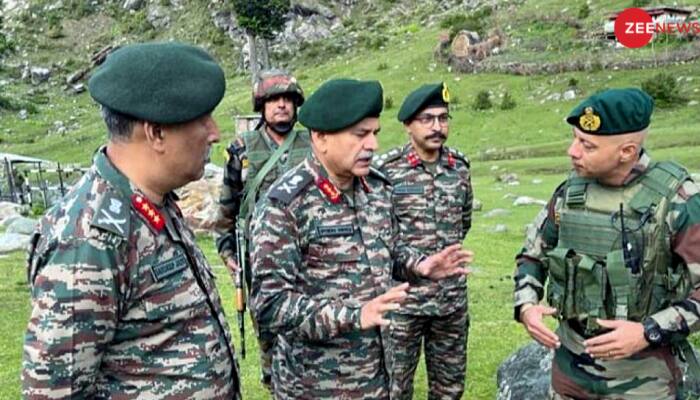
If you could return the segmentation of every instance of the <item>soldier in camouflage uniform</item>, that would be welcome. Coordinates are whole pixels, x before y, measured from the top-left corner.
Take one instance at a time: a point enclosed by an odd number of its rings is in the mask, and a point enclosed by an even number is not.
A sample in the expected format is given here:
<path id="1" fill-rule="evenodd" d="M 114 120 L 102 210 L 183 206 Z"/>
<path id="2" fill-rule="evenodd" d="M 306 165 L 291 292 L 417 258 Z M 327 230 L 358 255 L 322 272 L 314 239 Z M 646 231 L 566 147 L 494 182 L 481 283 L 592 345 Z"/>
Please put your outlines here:
<path id="1" fill-rule="evenodd" d="M 212 143 L 219 140 L 219 129 L 210 115 L 225 93 L 224 72 L 207 53 L 196 47 L 172 42 L 128 45 L 110 55 L 89 81 L 90 95 L 100 104 L 111 140 L 95 154 L 93 167 L 41 221 L 32 239 L 28 265 L 28 278 L 31 288 L 32 310 L 25 338 L 22 380 L 25 399 L 139 398 L 160 399 L 240 399 L 240 387 L 238 369 L 229 331 L 215 284 L 214 274 L 176 204 L 177 196 L 171 191 L 202 176 Z"/>
<path id="2" fill-rule="evenodd" d="M 640 89 L 611 89 L 592 96 L 574 109 L 566 121 L 573 126 L 574 139 L 568 151 L 575 171 L 557 190 L 530 230 L 524 248 L 517 257 L 517 272 L 515 278 L 515 315 L 534 339 L 555 351 L 552 372 L 553 399 L 673 399 L 685 397 L 679 388 L 685 366 L 678 355 L 689 361 L 691 374 L 697 372 L 697 364 L 686 338 L 700 326 L 700 192 L 684 168 L 674 162 L 654 162 L 643 146 L 653 108 L 653 100 Z M 542 323 L 543 316 L 554 315 L 561 321 L 555 334 Z M 545 292 L 546 281 L 548 306 L 538 305 Z"/>
<path id="3" fill-rule="evenodd" d="M 389 182 L 369 165 L 377 147 L 378 117 L 382 108 L 382 90 L 379 83 L 340 79 L 324 83 L 307 101 L 300 113 L 300 122 L 311 130 L 313 154 L 278 180 L 256 208 L 253 223 L 253 277 L 251 306 L 261 327 L 277 334 L 272 367 L 273 392 L 277 399 L 388 399 L 389 390 L 391 350 L 387 346 L 386 326 L 390 323 L 385 313 L 398 309 L 408 290 L 408 283 L 391 288 L 391 277 L 413 281 L 425 276 L 435 280 L 468 272 L 462 265 L 471 260 L 471 254 L 456 244 L 428 257 L 402 243 L 392 209 Z"/>
<path id="4" fill-rule="evenodd" d="M 468 161 L 462 153 L 443 145 L 449 132 L 449 92 L 443 83 L 422 86 L 407 96 L 398 114 L 399 121 L 403 123 L 410 137 L 409 144 L 391 150 L 379 158 L 375 165 L 393 184 L 393 202 L 403 239 L 413 247 L 425 253 L 431 253 L 450 245 L 462 242 L 471 226 L 472 192 Z M 437 282 L 423 280 L 413 287 L 401 309 L 393 315 L 392 336 L 395 351 L 393 368 L 392 399 L 412 399 L 414 374 L 421 354 L 421 341 L 425 351 L 430 399 L 461 399 L 464 390 L 466 363 L 466 348 L 469 322 L 466 291 L 466 277 L 461 276 Z"/>
<path id="5" fill-rule="evenodd" d="M 238 268 L 237 261 L 236 232 L 239 225 L 244 231 L 243 235 L 249 243 L 248 227 L 255 203 L 261 193 L 265 193 L 272 183 L 285 172 L 305 159 L 310 151 L 309 131 L 303 130 L 293 131 L 297 116 L 297 108 L 304 103 L 303 90 L 294 77 L 281 70 L 262 71 L 256 78 L 252 97 L 254 111 L 262 113 L 257 130 L 245 132 L 227 148 L 227 158 L 220 201 L 221 207 L 221 220 L 219 225 L 224 231 L 217 240 L 218 252 L 231 272 L 235 275 Z M 265 387 L 270 388 L 270 372 L 271 354 L 275 337 L 257 330 L 260 353 L 261 381 Z M 245 272 L 246 286 L 250 287 L 250 271 L 247 263 Z M 263 176 L 258 176 L 264 168 L 268 172 Z M 290 141 L 288 149 L 283 147 L 285 141 Z M 268 162 L 273 164 L 266 168 Z M 282 152 L 275 157 L 277 151 Z M 242 256 L 248 258 L 248 254 Z"/>

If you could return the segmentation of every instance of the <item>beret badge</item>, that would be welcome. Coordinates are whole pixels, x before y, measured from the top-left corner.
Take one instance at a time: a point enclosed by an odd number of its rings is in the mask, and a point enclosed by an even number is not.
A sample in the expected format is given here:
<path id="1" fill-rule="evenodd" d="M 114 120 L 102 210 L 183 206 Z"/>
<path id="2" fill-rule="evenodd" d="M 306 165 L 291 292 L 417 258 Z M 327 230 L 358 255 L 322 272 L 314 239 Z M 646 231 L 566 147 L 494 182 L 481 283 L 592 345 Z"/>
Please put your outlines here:
<path id="1" fill-rule="evenodd" d="M 450 95 L 446 84 L 443 83 L 442 96 L 442 98 L 445 103 L 449 103 L 450 101 Z"/>
<path id="2" fill-rule="evenodd" d="M 590 132 L 596 132 L 600 128 L 601 122 L 600 117 L 594 113 L 592 107 L 587 107 L 584 109 L 584 113 L 579 119 L 579 124 L 581 128 L 585 131 Z"/>

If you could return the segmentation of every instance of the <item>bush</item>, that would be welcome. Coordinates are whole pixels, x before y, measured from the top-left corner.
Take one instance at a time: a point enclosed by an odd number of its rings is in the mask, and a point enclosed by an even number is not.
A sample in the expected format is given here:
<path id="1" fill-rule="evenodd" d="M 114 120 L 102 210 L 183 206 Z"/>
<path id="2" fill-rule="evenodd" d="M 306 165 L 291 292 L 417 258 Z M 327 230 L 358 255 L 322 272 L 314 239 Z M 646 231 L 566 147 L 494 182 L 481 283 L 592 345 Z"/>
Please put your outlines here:
<path id="1" fill-rule="evenodd" d="M 394 105 L 394 103 L 393 98 L 390 96 L 386 96 L 384 100 L 384 109 L 387 110 L 392 109 Z"/>
<path id="2" fill-rule="evenodd" d="M 486 19 L 491 15 L 492 10 L 490 7 L 486 7 L 478 11 L 470 14 L 465 14 L 461 13 L 457 14 L 451 14 L 441 20 L 440 25 L 441 28 L 450 30 L 450 38 L 452 38 L 460 31 L 464 30 L 477 32 L 481 37 L 485 34 L 487 27 Z"/>
<path id="3" fill-rule="evenodd" d="M 472 105 L 472 108 L 477 111 L 491 109 L 493 106 L 492 101 L 491 103 L 489 92 L 484 90 L 478 92 Z"/>
<path id="4" fill-rule="evenodd" d="M 591 11 L 589 6 L 587 2 L 584 2 L 579 9 L 578 14 L 578 19 L 585 19 L 589 16 Z"/>
<path id="5" fill-rule="evenodd" d="M 578 86 L 579 82 L 575 77 L 571 77 L 568 82 L 568 87 L 573 88 L 579 87 Z"/>
<path id="6" fill-rule="evenodd" d="M 377 71 L 382 71 L 388 69 L 388 64 L 384 62 L 381 62 L 377 67 Z"/>
<path id="7" fill-rule="evenodd" d="M 651 1 L 649 0 L 633 0 L 632 3 L 632 7 L 638 7 L 636 8 L 648 6 L 649 5 Z"/>
<path id="8" fill-rule="evenodd" d="M 687 99 L 681 95 L 677 82 L 672 75 L 662 72 L 643 82 L 641 88 L 654 98 L 656 105 L 661 108 L 669 108 L 681 103 L 685 103 Z"/>
<path id="9" fill-rule="evenodd" d="M 503 96 L 501 103 L 499 107 L 502 110 L 509 110 L 514 109 L 517 105 L 517 104 L 511 95 L 508 91 L 506 91 Z"/>

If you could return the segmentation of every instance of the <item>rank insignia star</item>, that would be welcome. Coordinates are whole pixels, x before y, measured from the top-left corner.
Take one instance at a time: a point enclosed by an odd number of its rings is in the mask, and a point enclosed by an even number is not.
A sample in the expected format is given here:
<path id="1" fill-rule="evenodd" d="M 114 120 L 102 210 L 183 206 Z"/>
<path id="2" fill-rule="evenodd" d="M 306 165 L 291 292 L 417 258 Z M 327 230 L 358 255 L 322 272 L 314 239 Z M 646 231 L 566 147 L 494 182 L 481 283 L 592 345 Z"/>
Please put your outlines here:
<path id="1" fill-rule="evenodd" d="M 145 218 L 148 223 L 156 232 L 160 232 L 165 226 L 165 221 L 163 217 L 157 209 L 148 199 L 141 195 L 137 194 L 133 194 L 131 197 L 132 204 L 137 211 Z"/>
<path id="2" fill-rule="evenodd" d="M 315 181 L 316 185 L 321 191 L 329 200 L 332 204 L 339 204 L 341 201 L 341 195 L 339 191 L 326 177 L 318 176 Z"/>

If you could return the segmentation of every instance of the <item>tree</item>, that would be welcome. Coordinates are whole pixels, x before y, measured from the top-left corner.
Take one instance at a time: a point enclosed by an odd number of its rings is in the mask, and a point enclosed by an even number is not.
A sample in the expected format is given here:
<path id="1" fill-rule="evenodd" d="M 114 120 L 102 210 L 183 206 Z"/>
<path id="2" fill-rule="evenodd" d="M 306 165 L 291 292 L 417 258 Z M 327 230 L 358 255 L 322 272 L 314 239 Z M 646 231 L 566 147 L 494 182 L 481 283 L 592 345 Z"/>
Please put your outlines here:
<path id="1" fill-rule="evenodd" d="M 0 0 L 0 58 L 6 52 L 10 49 L 10 44 L 4 32 L 4 7 L 3 0 Z"/>
<path id="2" fill-rule="evenodd" d="M 283 28 L 286 21 L 285 17 L 290 9 L 290 0 L 232 0 L 233 5 L 233 9 L 236 14 L 239 25 L 246 31 L 250 52 L 250 66 L 253 80 L 258 71 L 258 67 L 261 61 L 264 68 L 270 68 L 267 40 L 274 38 L 275 34 Z M 262 43 L 262 60 L 258 60 L 257 45 L 257 39 L 260 39 Z"/>

